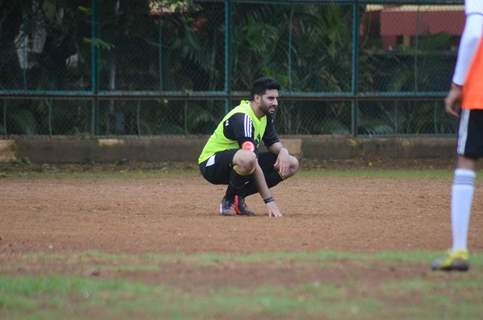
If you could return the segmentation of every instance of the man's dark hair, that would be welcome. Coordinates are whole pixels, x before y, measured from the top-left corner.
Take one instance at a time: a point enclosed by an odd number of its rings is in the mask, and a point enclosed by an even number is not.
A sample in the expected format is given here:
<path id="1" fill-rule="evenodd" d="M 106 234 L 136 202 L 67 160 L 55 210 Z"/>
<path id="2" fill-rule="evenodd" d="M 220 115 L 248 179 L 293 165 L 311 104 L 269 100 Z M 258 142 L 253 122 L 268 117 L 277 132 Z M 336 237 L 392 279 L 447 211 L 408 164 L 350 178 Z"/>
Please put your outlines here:
<path id="1" fill-rule="evenodd" d="M 250 100 L 253 100 L 255 95 L 263 95 L 266 91 L 267 90 L 274 90 L 272 89 L 280 90 L 280 84 L 274 79 L 267 77 L 261 77 L 254 81 L 250 94 Z"/>

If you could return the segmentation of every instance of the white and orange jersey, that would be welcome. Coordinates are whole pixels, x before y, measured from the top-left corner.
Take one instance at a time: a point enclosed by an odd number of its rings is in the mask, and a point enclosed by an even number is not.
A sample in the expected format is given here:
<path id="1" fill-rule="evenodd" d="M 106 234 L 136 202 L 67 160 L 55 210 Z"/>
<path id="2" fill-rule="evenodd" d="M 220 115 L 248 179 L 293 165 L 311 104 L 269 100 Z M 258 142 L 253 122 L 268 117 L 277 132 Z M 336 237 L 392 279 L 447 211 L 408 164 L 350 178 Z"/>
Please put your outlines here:
<path id="1" fill-rule="evenodd" d="M 480 38 L 480 42 L 477 50 L 473 57 L 472 62 L 469 68 L 468 72 L 463 88 L 463 94 L 462 109 L 483 109 L 483 42 Z"/>
<path id="2" fill-rule="evenodd" d="M 483 109 L 483 45 L 482 41 L 483 25 L 483 0 L 465 0 L 465 7 L 466 19 L 464 31 L 461 38 L 455 70 L 453 77 L 453 83 L 463 86 L 463 100 L 462 107 L 465 109 Z"/>

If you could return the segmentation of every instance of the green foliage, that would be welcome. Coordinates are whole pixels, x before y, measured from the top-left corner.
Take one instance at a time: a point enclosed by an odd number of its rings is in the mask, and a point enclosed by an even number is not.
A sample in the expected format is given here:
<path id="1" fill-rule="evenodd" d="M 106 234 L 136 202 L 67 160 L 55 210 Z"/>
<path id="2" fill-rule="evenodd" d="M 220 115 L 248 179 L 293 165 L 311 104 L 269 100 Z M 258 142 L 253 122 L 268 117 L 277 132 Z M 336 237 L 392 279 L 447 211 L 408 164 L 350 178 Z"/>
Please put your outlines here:
<path id="1" fill-rule="evenodd" d="M 359 115 L 359 134 L 384 136 L 382 135 L 407 134 L 439 134 L 444 135 L 456 132 L 457 126 L 457 121 L 446 114 L 442 101 L 432 102 L 428 101 L 422 102 L 395 101 L 393 102 L 369 102 L 361 103 Z"/>
<path id="2" fill-rule="evenodd" d="M 269 6 L 265 5 L 237 5 L 233 41 L 234 61 L 233 65 L 235 89 L 248 90 L 253 80 L 261 75 L 268 75 L 279 79 L 286 90 L 297 91 L 315 91 L 338 92 L 350 90 L 351 48 L 351 6 L 328 4 L 324 5 L 292 5 Z"/>
<path id="3" fill-rule="evenodd" d="M 87 44 L 91 46 L 94 46 L 102 50 L 106 50 L 109 51 L 114 48 L 115 48 L 115 45 L 111 43 L 109 43 L 100 39 L 84 38 L 83 41 Z"/>
<path id="4" fill-rule="evenodd" d="M 222 117 L 223 108 L 208 102 L 209 103 L 202 103 L 195 105 L 189 105 L 189 112 L 187 112 L 188 119 L 187 120 L 187 125 L 189 132 L 194 132 L 198 133 L 211 134 Z"/>
<path id="5" fill-rule="evenodd" d="M 9 113 L 9 117 L 8 121 L 10 126 L 9 127 L 9 134 L 20 134 L 31 135 L 38 134 L 37 123 L 34 116 L 30 110 L 24 109 L 17 110 L 19 111 Z"/>
<path id="6" fill-rule="evenodd" d="M 224 91 L 227 84 L 232 91 L 247 91 L 256 77 L 265 75 L 277 78 L 286 92 L 352 93 L 353 5 L 328 2 L 318 4 L 278 4 L 233 2 L 233 22 L 230 47 L 225 46 L 225 2 L 215 1 L 152 0 L 130 1 L 98 1 L 99 30 L 96 40 L 92 38 L 93 9 L 83 1 L 41 0 L 41 10 L 34 11 L 31 0 L 21 2 L 17 8 L 6 8 L 5 25 L 12 26 L 13 32 L 6 32 L 5 49 L 0 53 L 2 73 L 9 75 L 0 80 L 0 86 L 6 89 L 97 90 L 111 90 Z M 378 22 L 363 15 L 362 25 L 372 32 L 360 41 L 358 92 L 446 91 L 455 56 L 452 36 L 445 33 L 419 36 L 411 46 L 397 46 L 391 51 L 384 50 L 377 30 Z M 47 134 L 49 120 L 54 134 L 90 134 L 90 119 L 94 118 L 101 134 L 159 134 L 208 133 L 216 124 L 220 116 L 215 102 L 190 105 L 189 111 L 162 106 L 156 112 L 149 108 L 121 107 L 127 122 L 124 132 L 113 132 L 111 122 L 116 110 L 108 105 L 99 118 L 83 110 L 80 123 L 70 114 L 70 102 L 57 103 L 56 117 L 47 120 L 49 114 L 42 102 L 33 102 L 19 113 L 9 109 L 7 128 L 0 127 L 0 131 L 22 134 Z M 279 116 L 280 134 L 349 134 L 352 114 L 346 104 L 337 102 L 321 103 L 307 101 L 302 104 L 283 103 Z M 365 113 L 359 122 L 358 133 L 372 135 L 415 133 L 455 133 L 455 124 L 422 102 L 414 106 L 413 114 L 390 115 L 393 108 L 380 103 L 374 103 L 374 111 Z M 24 70 L 19 67 L 14 38 L 20 28 L 31 36 L 40 20 L 47 35 L 43 52 L 28 57 L 33 67 Z M 92 63 L 97 63 L 97 87 L 93 88 Z M 230 64 L 232 75 L 231 83 L 225 83 L 225 67 Z M 97 49 L 98 57 L 93 60 L 92 47 Z M 231 52 L 230 61 L 225 61 L 226 51 Z"/>

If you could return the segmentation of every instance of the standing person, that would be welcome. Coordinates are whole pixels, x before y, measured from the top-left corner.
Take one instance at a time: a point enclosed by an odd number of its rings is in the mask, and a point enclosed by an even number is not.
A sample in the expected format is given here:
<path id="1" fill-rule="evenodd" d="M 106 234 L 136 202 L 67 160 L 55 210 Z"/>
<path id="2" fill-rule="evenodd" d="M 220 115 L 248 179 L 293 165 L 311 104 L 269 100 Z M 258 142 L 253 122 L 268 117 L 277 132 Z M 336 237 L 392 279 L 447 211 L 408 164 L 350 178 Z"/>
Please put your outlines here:
<path id="1" fill-rule="evenodd" d="M 200 171 L 204 178 L 211 183 L 228 185 L 225 195 L 221 201 L 219 210 L 221 215 L 231 216 L 236 215 L 255 215 L 247 208 L 245 197 L 258 192 L 261 196 L 266 205 L 269 217 L 281 217 L 282 215 L 269 189 L 282 181 L 295 174 L 299 166 L 298 160 L 290 154 L 280 141 L 274 126 L 274 116 L 278 108 L 278 101 L 280 86 L 276 80 L 267 77 L 263 77 L 256 80 L 253 84 L 250 95 L 250 100 L 242 100 L 241 103 L 224 116 L 202 150 L 198 160 Z M 259 152 L 259 145 L 262 140 L 269 152 Z"/>
<path id="2" fill-rule="evenodd" d="M 450 90 L 445 100 L 446 113 L 459 118 L 457 153 L 457 164 L 452 185 L 451 204 L 452 247 L 445 256 L 433 261 L 432 270 L 453 271 L 451 270 L 465 271 L 469 269 L 469 256 L 467 246 L 467 239 L 474 188 L 476 161 L 483 156 L 483 44 L 482 40 L 483 18 L 483 0 L 465 0 L 466 21 L 460 44 L 456 66 Z"/>

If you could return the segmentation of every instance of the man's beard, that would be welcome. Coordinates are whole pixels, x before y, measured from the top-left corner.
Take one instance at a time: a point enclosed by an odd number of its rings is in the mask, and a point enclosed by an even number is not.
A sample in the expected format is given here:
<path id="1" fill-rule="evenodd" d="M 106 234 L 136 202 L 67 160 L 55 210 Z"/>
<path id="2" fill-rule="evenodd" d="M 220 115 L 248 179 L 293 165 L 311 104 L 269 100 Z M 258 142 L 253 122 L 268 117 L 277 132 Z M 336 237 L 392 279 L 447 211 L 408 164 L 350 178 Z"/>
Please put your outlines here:
<path id="1" fill-rule="evenodd" d="M 275 116 L 276 112 L 277 112 L 277 108 L 273 107 L 269 107 L 271 108 L 265 106 L 264 104 L 262 109 L 263 111 L 263 113 L 267 116 L 273 116 L 271 117 Z"/>

